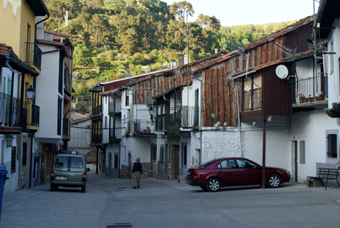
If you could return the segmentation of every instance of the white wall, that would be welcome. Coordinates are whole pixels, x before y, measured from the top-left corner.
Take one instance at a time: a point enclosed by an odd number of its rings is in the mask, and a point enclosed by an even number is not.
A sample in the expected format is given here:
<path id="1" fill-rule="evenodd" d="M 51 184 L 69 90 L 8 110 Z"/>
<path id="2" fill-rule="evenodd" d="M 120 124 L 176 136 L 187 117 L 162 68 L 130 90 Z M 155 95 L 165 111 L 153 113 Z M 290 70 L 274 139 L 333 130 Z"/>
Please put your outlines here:
<path id="1" fill-rule="evenodd" d="M 59 68 L 59 57 L 60 51 L 46 54 L 43 54 L 42 58 L 41 73 L 37 78 L 36 83 L 36 105 L 40 106 L 40 123 L 39 130 L 35 133 L 35 137 L 40 138 L 50 138 L 61 139 L 61 135 L 57 136 L 58 100 L 58 90 Z M 38 45 L 43 52 L 55 50 L 55 46 L 43 45 Z M 62 99 L 64 97 L 59 97 Z M 63 110 L 63 104 L 62 107 Z"/>
<path id="2" fill-rule="evenodd" d="M 10 193 L 16 191 L 18 188 L 18 182 L 19 162 L 17 159 L 18 155 L 18 151 L 17 148 L 18 148 L 17 141 L 17 136 L 13 136 L 12 141 L 12 147 L 9 147 L 7 147 L 7 144 L 3 135 L 1 136 L 0 137 L 0 146 L 1 154 L 0 152 L 1 160 L 1 165 L 5 165 L 6 167 L 8 180 L 6 180 L 4 187 L 4 194 Z M 15 168 L 15 172 L 11 173 L 11 162 L 12 148 L 13 147 L 16 147 Z"/>
<path id="3" fill-rule="evenodd" d="M 71 148 L 89 148 L 91 143 L 91 120 L 88 119 L 88 120 L 74 124 L 71 125 L 71 138 L 68 144 L 68 147 Z"/>
<path id="4" fill-rule="evenodd" d="M 326 163 L 331 161 L 327 161 L 326 148 L 327 147 L 326 132 L 328 130 L 335 130 L 339 131 L 339 127 L 336 123 L 336 119 L 332 119 L 325 114 L 323 110 L 319 111 L 319 112 L 301 113 L 294 114 L 292 118 L 290 134 L 292 140 L 298 141 L 298 181 L 303 183 L 306 179 L 306 176 L 316 175 L 316 163 Z M 301 140 L 305 140 L 305 164 L 300 164 L 300 159 L 299 154 L 300 152 L 299 143 Z M 330 162 L 334 163 L 332 164 L 338 163 L 339 158 L 338 158 Z"/>
<path id="5" fill-rule="evenodd" d="M 340 22 L 337 20 L 335 20 L 332 26 L 336 28 L 331 31 L 331 32 L 328 37 L 328 51 L 330 52 L 334 52 L 337 54 L 327 55 L 326 54 L 327 62 L 328 84 L 328 105 L 331 109 L 333 101 L 334 102 L 340 102 L 339 81 L 339 60 L 338 60 L 340 56 Z M 332 58 L 333 60 L 334 65 L 332 67 L 331 61 Z"/>

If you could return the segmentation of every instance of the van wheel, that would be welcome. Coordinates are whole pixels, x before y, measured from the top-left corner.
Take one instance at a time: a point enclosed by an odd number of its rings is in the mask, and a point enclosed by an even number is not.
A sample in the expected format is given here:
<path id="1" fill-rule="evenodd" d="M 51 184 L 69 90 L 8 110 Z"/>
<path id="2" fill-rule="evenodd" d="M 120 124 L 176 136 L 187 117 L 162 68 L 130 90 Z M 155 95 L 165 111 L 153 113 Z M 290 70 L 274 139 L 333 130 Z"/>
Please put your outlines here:
<path id="1" fill-rule="evenodd" d="M 86 185 L 85 185 L 81 187 L 81 192 L 85 193 L 86 191 Z"/>
<path id="2" fill-rule="evenodd" d="M 54 191 L 57 190 L 57 186 L 56 186 L 52 184 L 50 186 L 50 191 Z"/>

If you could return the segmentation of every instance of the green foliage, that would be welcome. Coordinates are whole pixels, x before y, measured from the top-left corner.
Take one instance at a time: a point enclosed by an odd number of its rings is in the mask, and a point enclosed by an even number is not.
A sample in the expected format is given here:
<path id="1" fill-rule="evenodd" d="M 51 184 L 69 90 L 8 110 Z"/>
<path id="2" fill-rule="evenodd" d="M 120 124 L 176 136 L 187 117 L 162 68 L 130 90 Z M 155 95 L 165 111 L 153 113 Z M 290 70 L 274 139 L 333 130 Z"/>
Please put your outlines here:
<path id="1" fill-rule="evenodd" d="M 50 13 L 50 18 L 45 23 L 45 29 L 48 30 L 67 34 L 75 47 L 73 55 L 74 75 L 81 75 L 76 87 L 78 95 L 86 96 L 88 88 L 99 82 L 117 79 L 129 75 L 125 69 L 129 68 L 130 74 L 135 75 L 170 66 L 171 59 L 177 60 L 177 53 L 181 52 L 187 54 L 189 37 L 190 62 L 209 56 L 214 53 L 214 49 L 231 51 L 236 47 L 241 47 L 277 30 L 284 28 L 293 22 L 270 23 L 262 25 L 244 25 L 227 27 L 221 26 L 220 21 L 217 17 L 200 14 L 196 22 L 186 22 L 186 16 L 194 13 L 193 5 L 186 1 L 178 1 L 171 5 L 161 0 L 86 0 L 82 1 L 76 0 L 43 0 Z M 68 25 L 65 27 L 65 11 L 69 11 Z"/>
<path id="2" fill-rule="evenodd" d="M 178 120 L 174 122 L 171 122 L 167 127 L 167 133 L 169 137 L 178 137 L 180 134 L 180 127 L 179 120 Z"/>

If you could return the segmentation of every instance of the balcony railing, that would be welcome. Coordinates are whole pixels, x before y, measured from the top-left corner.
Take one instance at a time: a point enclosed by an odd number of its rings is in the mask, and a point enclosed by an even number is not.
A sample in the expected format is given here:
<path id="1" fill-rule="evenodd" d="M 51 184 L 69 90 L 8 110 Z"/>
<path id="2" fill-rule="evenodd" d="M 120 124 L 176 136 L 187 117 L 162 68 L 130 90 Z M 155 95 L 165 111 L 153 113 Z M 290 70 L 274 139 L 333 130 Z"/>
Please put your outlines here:
<path id="1" fill-rule="evenodd" d="M 40 48 L 35 44 L 37 43 L 31 42 L 26 42 L 26 64 L 32 64 L 36 66 L 40 71 L 41 67 L 41 58 L 42 52 Z"/>
<path id="2" fill-rule="evenodd" d="M 166 119 L 166 115 L 164 114 L 162 115 L 158 115 L 156 118 L 156 129 L 159 130 L 165 130 Z"/>
<path id="3" fill-rule="evenodd" d="M 70 122 L 68 118 L 63 118 L 63 136 L 69 136 L 69 132 Z"/>
<path id="4" fill-rule="evenodd" d="M 115 140 L 123 138 L 122 137 L 122 128 L 117 128 L 119 129 L 115 128 L 117 129 L 110 128 L 109 131 L 109 139 L 110 143 L 114 142 Z"/>
<path id="5" fill-rule="evenodd" d="M 64 70 L 64 89 L 65 93 L 69 96 L 71 96 L 72 92 L 72 88 L 71 79 L 72 77 L 68 71 L 68 70 L 66 67 Z"/>
<path id="6" fill-rule="evenodd" d="M 32 104 L 28 104 L 27 115 L 27 125 L 35 126 L 39 126 L 40 118 L 40 107 L 36 105 Z"/>
<path id="7" fill-rule="evenodd" d="M 99 106 L 94 106 L 92 110 L 92 115 L 97 115 L 101 113 L 102 113 L 102 105 L 97 105 Z"/>
<path id="8" fill-rule="evenodd" d="M 248 91 L 250 92 L 243 92 L 244 98 L 244 103 L 243 110 L 246 111 L 257 110 L 261 109 L 262 95 L 262 89 L 260 88 L 256 89 L 255 89 Z"/>
<path id="9" fill-rule="evenodd" d="M 91 139 L 91 143 L 96 144 L 101 144 L 102 142 L 102 136 L 104 135 L 100 134 L 93 134 Z"/>
<path id="10" fill-rule="evenodd" d="M 181 126 L 184 127 L 191 127 L 198 126 L 198 110 L 195 111 L 195 107 L 182 106 L 181 115 Z"/>
<path id="11" fill-rule="evenodd" d="M 3 93 L 0 93 L 0 125 L 10 126 L 17 127 L 21 125 L 20 116 L 20 114 L 21 100 L 17 98 L 11 98 L 11 96 Z M 12 103 L 12 108 L 11 106 Z"/>
<path id="12" fill-rule="evenodd" d="M 134 133 L 152 133 L 150 132 L 154 130 L 152 123 L 150 122 L 152 121 L 144 120 L 146 119 L 140 120 L 142 119 L 137 119 L 136 121 L 135 119 L 134 126 Z"/>
<path id="13" fill-rule="evenodd" d="M 295 85 L 295 103 L 300 103 L 299 99 L 302 95 L 306 97 L 306 98 L 311 97 L 311 101 L 309 102 L 313 102 L 317 100 L 318 99 L 314 99 L 319 96 L 323 91 L 325 95 L 325 97 L 328 97 L 327 78 L 327 77 L 322 76 L 318 76 L 316 77 L 311 77 L 294 81 Z"/>
<path id="14" fill-rule="evenodd" d="M 170 123 L 168 124 L 176 122 L 181 123 L 181 111 L 176 111 L 178 112 L 171 113 L 170 116 Z"/>

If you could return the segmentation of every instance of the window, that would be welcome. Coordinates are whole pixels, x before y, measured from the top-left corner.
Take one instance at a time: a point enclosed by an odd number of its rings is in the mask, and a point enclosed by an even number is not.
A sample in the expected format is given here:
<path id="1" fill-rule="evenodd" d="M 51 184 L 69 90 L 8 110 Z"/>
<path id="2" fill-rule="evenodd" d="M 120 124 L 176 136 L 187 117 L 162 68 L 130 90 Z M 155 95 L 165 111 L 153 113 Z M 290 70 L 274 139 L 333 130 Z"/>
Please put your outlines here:
<path id="1" fill-rule="evenodd" d="M 128 106 L 129 106 L 129 91 L 126 91 L 126 96 L 125 105 Z"/>
<path id="2" fill-rule="evenodd" d="M 199 108 L 199 89 L 196 89 L 195 92 L 195 103 L 194 118 L 194 126 L 198 126 L 198 122 Z"/>
<path id="3" fill-rule="evenodd" d="M 300 154 L 299 158 L 300 156 L 300 164 L 305 164 L 305 142 L 306 141 L 302 140 L 300 142 L 300 149 L 299 154 L 300 152 L 299 156 Z"/>
<path id="4" fill-rule="evenodd" d="M 105 129 L 107 129 L 107 116 L 105 116 Z"/>
<path id="5" fill-rule="evenodd" d="M 23 150 L 22 148 L 23 153 L 22 158 L 22 165 L 25 166 L 26 166 L 27 162 L 27 142 L 24 142 L 23 145 Z"/>
<path id="6" fill-rule="evenodd" d="M 57 129 L 57 135 L 61 135 L 61 130 L 62 116 L 61 111 L 62 113 L 62 100 L 58 98 L 58 112 L 57 114 L 58 118 L 57 122 L 58 120 L 57 124 L 58 122 Z"/>
<path id="7" fill-rule="evenodd" d="M 337 158 L 337 134 L 328 134 L 327 137 L 327 154 L 329 158 Z"/>
<path id="8" fill-rule="evenodd" d="M 68 157 L 64 156 L 60 156 L 58 157 L 57 158 L 55 163 L 55 167 L 62 168 L 67 168 L 68 166 Z"/>
<path id="9" fill-rule="evenodd" d="M 239 168 L 256 168 L 256 165 L 253 163 L 246 160 L 236 160 L 237 164 Z"/>
<path id="10" fill-rule="evenodd" d="M 164 147 L 163 145 L 160 149 L 160 158 L 159 160 L 162 164 L 164 160 Z"/>
<path id="11" fill-rule="evenodd" d="M 16 171 L 16 147 L 12 147 L 11 160 L 11 173 L 17 172 Z"/>
<path id="12" fill-rule="evenodd" d="M 78 157 L 70 157 L 70 168 L 82 168 L 84 167 L 82 158 Z"/>

